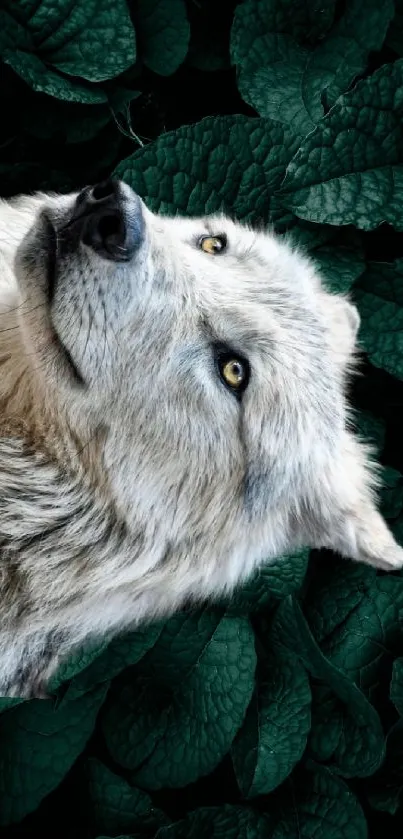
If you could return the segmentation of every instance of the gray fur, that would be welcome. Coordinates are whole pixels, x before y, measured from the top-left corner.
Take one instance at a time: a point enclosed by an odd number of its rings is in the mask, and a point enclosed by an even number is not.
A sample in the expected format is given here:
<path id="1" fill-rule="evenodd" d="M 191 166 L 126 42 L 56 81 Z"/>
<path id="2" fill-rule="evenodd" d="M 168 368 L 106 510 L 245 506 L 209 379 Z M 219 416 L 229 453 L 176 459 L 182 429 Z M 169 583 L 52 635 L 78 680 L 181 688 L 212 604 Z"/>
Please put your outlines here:
<path id="1" fill-rule="evenodd" d="M 100 258 L 84 245 L 67 243 L 63 231 L 76 197 L 36 195 L 0 205 L 0 692 L 9 695 L 42 695 L 60 659 L 84 641 L 112 635 L 156 616 L 168 615 L 186 603 L 228 594 L 261 564 L 301 546 L 330 547 L 346 556 L 390 571 L 403 566 L 403 554 L 375 507 L 376 472 L 368 448 L 349 431 L 346 379 L 353 362 L 359 317 L 349 300 L 327 293 L 310 261 L 270 233 L 252 231 L 223 217 L 192 219 L 159 217 L 144 209 L 144 241 L 131 262 L 117 264 Z M 250 359 L 251 381 L 240 402 L 225 388 L 215 368 L 212 345 L 217 340 Z M 46 224 L 50 217 L 58 232 L 57 283 L 49 302 Z M 202 234 L 226 232 L 229 251 L 215 257 L 200 251 L 196 243 Z M 135 198 L 127 186 L 120 186 L 129 222 Z M 78 380 L 64 351 L 68 353 L 79 374 Z"/>

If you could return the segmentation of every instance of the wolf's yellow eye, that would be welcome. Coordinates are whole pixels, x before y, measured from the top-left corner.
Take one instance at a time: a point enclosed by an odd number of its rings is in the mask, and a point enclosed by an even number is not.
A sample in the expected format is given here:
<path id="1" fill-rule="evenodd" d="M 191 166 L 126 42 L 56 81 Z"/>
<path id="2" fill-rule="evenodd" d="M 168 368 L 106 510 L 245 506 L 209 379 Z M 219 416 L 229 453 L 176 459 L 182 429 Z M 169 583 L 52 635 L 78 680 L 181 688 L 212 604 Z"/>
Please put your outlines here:
<path id="1" fill-rule="evenodd" d="M 215 255 L 221 253 L 225 250 L 227 244 L 227 240 L 225 236 L 222 235 L 218 236 L 206 236 L 202 237 L 199 241 L 199 245 L 200 249 L 207 253 L 211 255 Z"/>
<path id="2" fill-rule="evenodd" d="M 227 385 L 233 389 L 237 390 L 243 387 L 246 383 L 248 371 L 245 364 L 240 360 L 236 358 L 232 358 L 225 361 L 221 366 L 221 375 Z"/>

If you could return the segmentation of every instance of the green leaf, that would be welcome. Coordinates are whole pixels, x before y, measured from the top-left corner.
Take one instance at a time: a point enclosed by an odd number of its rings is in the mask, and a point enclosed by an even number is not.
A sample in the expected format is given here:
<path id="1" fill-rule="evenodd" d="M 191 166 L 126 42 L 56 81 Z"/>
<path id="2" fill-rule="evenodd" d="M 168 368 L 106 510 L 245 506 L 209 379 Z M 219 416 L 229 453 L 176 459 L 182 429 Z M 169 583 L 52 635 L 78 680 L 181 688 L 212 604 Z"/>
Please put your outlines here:
<path id="1" fill-rule="evenodd" d="M 153 71 L 163 76 L 168 76 L 175 72 L 187 55 L 190 33 L 190 29 L 184 0 L 137 0 L 136 9 L 136 17 L 140 47 L 141 57 L 145 64 Z"/>
<path id="2" fill-rule="evenodd" d="M 107 647 L 107 641 L 101 641 L 96 645 L 90 645 L 81 647 L 75 651 L 73 655 L 62 662 L 55 673 L 51 678 L 48 685 L 49 691 L 54 691 L 63 683 L 71 679 L 76 676 L 88 667 Z"/>
<path id="3" fill-rule="evenodd" d="M 358 249 L 353 249 L 341 247 L 324 246 L 313 251 L 312 258 L 317 265 L 326 285 L 331 292 L 344 294 L 349 291 L 354 283 L 361 275 L 365 268 L 365 264 L 363 256 Z"/>
<path id="4" fill-rule="evenodd" d="M 335 694 L 327 685 L 319 684 L 312 684 L 312 689 L 311 729 L 309 737 L 309 754 L 316 760 L 326 764 L 331 759 L 337 748 L 342 737 L 344 720 L 343 705 Z"/>
<path id="5" fill-rule="evenodd" d="M 401 717 L 403 717 L 403 658 L 395 660 L 393 667 L 392 678 L 390 692 L 390 697 L 397 709 Z"/>
<path id="6" fill-rule="evenodd" d="M 324 567 L 318 568 L 304 601 L 304 613 L 311 630 L 324 656 L 369 695 L 379 681 L 381 663 L 386 652 L 391 653 L 401 637 L 400 625 L 403 619 L 403 579 L 399 576 L 377 576 L 375 570 L 365 566 L 342 560 L 332 562 L 328 560 Z"/>
<path id="7" fill-rule="evenodd" d="M 9 709 L 17 705 L 22 703 L 24 700 L 21 698 L 16 698 L 0 697 L 0 714 Z"/>
<path id="8" fill-rule="evenodd" d="M 232 614 L 241 614 L 254 613 L 274 604 L 277 598 L 284 597 L 300 588 L 304 580 L 308 566 L 309 550 L 302 550 L 294 554 L 282 557 L 260 568 L 256 574 L 232 595 L 227 605 L 228 612 Z"/>
<path id="9" fill-rule="evenodd" d="M 394 12 L 393 0 L 388 0 L 380 5 L 378 0 L 368 0 L 365 15 L 362 14 L 362 0 L 347 0 L 344 14 L 324 40 L 314 50 L 297 42 L 291 34 L 295 28 L 293 23 L 286 29 L 281 18 L 279 30 L 273 18 L 265 28 L 258 27 L 256 18 L 249 18 L 254 36 L 246 32 L 244 20 L 241 33 L 237 32 L 233 40 L 235 47 L 233 58 L 238 54 L 238 87 L 243 98 L 257 110 L 260 116 L 269 117 L 290 126 L 297 135 L 306 135 L 324 115 L 323 102 L 324 97 L 329 108 L 341 93 L 347 90 L 352 81 L 365 70 L 369 52 L 381 48 Z M 247 41 L 248 49 L 238 47 L 241 40 Z M 272 3 L 268 6 L 284 6 L 283 2 Z M 233 26 L 237 27 L 237 17 Z"/>
<path id="10" fill-rule="evenodd" d="M 390 467 L 384 467 L 382 471 L 381 507 L 382 513 L 386 519 L 395 519 L 403 510 L 403 478 L 400 472 Z"/>
<path id="11" fill-rule="evenodd" d="M 206 72 L 229 69 L 230 65 L 229 44 L 229 35 L 232 19 L 232 3 L 226 4 L 217 4 L 216 0 L 200 0 L 189 4 L 187 8 L 191 33 L 188 53 L 185 64 Z"/>
<path id="12" fill-rule="evenodd" d="M 282 815 L 270 839 L 296 839 L 297 836 L 306 839 L 367 839 L 368 835 L 365 818 L 359 803 L 346 784 L 322 767 L 315 768 L 308 765 L 288 781 L 284 787 L 281 798 Z"/>
<path id="13" fill-rule="evenodd" d="M 0 715 L 0 823 L 4 825 L 18 821 L 36 808 L 46 795 L 58 786 L 82 751 L 94 728 L 98 711 L 104 700 L 108 687 L 104 685 L 61 708 L 55 709 L 51 700 L 31 700 Z"/>
<path id="14" fill-rule="evenodd" d="M 389 813 L 394 816 L 403 801 L 403 722 L 401 719 L 388 733 L 386 740 L 386 754 L 384 762 L 379 770 L 369 781 L 367 792 L 368 799 L 370 803 L 375 809 Z"/>
<path id="15" fill-rule="evenodd" d="M 86 104 L 96 104 L 108 102 L 106 94 L 100 87 L 91 86 L 71 80 L 48 68 L 36 55 L 24 53 L 20 50 L 5 53 L 3 59 L 35 92 L 47 94 L 61 100 Z"/>
<path id="16" fill-rule="evenodd" d="M 378 263 L 370 263 L 365 273 L 360 279 L 354 291 L 354 295 L 361 317 L 360 341 L 370 360 L 374 366 L 382 368 L 399 378 L 403 378 L 403 260 L 398 260 L 394 264 Z"/>
<path id="17" fill-rule="evenodd" d="M 316 119 L 320 118 L 313 108 L 315 103 L 309 90 L 306 95 L 302 88 L 303 80 L 309 66 L 310 52 L 296 43 L 290 36 L 273 33 L 268 33 L 257 37 L 242 64 L 238 76 L 238 88 L 243 99 L 249 104 L 253 106 L 260 116 L 270 118 L 286 125 L 300 138 L 314 129 Z"/>
<path id="18" fill-rule="evenodd" d="M 118 165 L 114 174 L 124 180 L 146 201 L 151 210 L 164 213 L 194 215 L 223 211 L 249 221 L 270 220 L 271 197 L 283 178 L 286 166 L 296 148 L 295 139 L 281 126 L 270 121 L 238 116 L 208 117 L 200 122 L 163 135 L 156 142 L 139 150 Z"/>
<path id="19" fill-rule="evenodd" d="M 146 657 L 134 680 L 129 677 L 112 691 L 111 700 L 103 720 L 103 730 L 108 748 L 114 760 L 122 766 L 131 770 L 134 783 L 146 789 L 183 786 L 211 771 L 225 755 L 242 723 L 253 691 L 256 658 L 253 632 L 247 619 L 231 617 L 213 611 L 190 615 L 178 615 L 168 622 L 152 652 Z"/>
<path id="20" fill-rule="evenodd" d="M 263 815 L 250 809 L 237 806 L 224 805 L 220 807 L 204 807 L 188 814 L 183 820 L 179 821 L 168 827 L 164 827 L 159 830 L 157 835 L 158 839 L 206 839 L 207 836 L 211 839 L 271 839 L 270 821 Z"/>
<path id="21" fill-rule="evenodd" d="M 112 772 L 98 760 L 90 759 L 87 764 L 88 789 L 91 817 L 96 830 L 115 836 L 126 831 L 130 833 L 134 830 L 153 832 L 169 821 L 161 811 L 154 807 L 150 798 L 145 792 L 132 787 L 122 778 Z"/>
<path id="22" fill-rule="evenodd" d="M 305 96 L 316 100 L 316 121 L 323 116 L 323 99 L 327 109 L 331 107 L 342 93 L 346 91 L 354 80 L 366 70 L 368 59 L 370 52 L 380 50 L 385 39 L 390 22 L 394 14 L 394 0 L 386 0 L 380 4 L 378 0 L 368 0 L 363 16 L 361 0 L 346 0 L 344 13 L 326 38 L 317 46 L 310 58 L 303 81 Z"/>
<path id="23" fill-rule="evenodd" d="M 368 411 L 361 410 L 354 418 L 357 431 L 365 441 L 373 444 L 379 453 L 383 450 L 385 442 L 385 432 L 386 434 L 385 423 L 378 417 L 376 417 Z"/>
<path id="24" fill-rule="evenodd" d="M 248 709 L 244 723 L 233 744 L 231 753 L 238 784 L 244 797 L 248 798 L 269 793 L 283 782 L 303 755 L 310 726 L 310 709 L 311 695 L 308 676 L 303 665 L 296 656 L 283 648 L 274 646 L 265 663 L 264 673 L 260 678 L 255 692 Z"/>
<path id="25" fill-rule="evenodd" d="M 323 685 L 327 686 L 338 699 L 337 705 L 343 714 L 343 725 L 340 726 L 337 716 L 332 716 L 336 726 L 336 731 L 331 731 L 329 735 L 332 741 L 332 747 L 328 749 L 328 766 L 343 777 L 365 777 L 374 773 L 384 758 L 384 738 L 379 718 L 375 710 L 353 681 L 324 656 L 308 625 L 299 605 L 290 597 L 283 601 L 278 608 L 272 628 L 273 637 L 288 648 L 298 654 L 313 677 Z"/>
<path id="26" fill-rule="evenodd" d="M 316 128 L 303 142 L 298 152 L 288 166 L 286 178 L 278 195 L 284 206 L 300 217 L 311 221 L 339 225 L 353 224 L 365 230 L 373 229 L 383 222 L 388 222 L 399 230 L 403 228 L 403 62 L 399 60 L 395 64 L 383 66 L 370 77 L 357 84 L 353 90 L 341 98 Z"/>
<path id="27" fill-rule="evenodd" d="M 47 65 L 51 65 L 64 73 L 93 82 L 99 82 L 114 78 L 134 63 L 136 57 L 135 44 L 135 35 L 130 18 L 126 0 L 114 0 L 113 5 L 107 0 L 73 0 L 55 3 L 51 0 L 40 0 L 34 3 L 30 0 L 19 0 L 18 5 L 12 0 L 8 0 L 6 7 L 27 30 L 33 41 L 37 54 Z"/>
<path id="28" fill-rule="evenodd" d="M 234 64 L 240 64 L 248 55 L 256 38 L 263 33 L 274 33 L 287 34 L 297 41 L 314 42 L 323 36 L 332 24 L 335 6 L 335 0 L 304 0 L 303 4 L 300 0 L 246 0 L 238 4 L 235 12 L 231 35 L 231 57 Z"/>
<path id="29" fill-rule="evenodd" d="M 54 690 L 67 680 L 72 680 L 63 698 L 63 702 L 75 699 L 95 686 L 113 678 L 126 668 L 135 664 L 145 655 L 156 642 L 161 631 L 162 624 L 156 623 L 120 637 L 116 637 L 108 646 L 105 642 L 93 651 L 85 648 L 79 651 L 60 668 L 50 685 L 50 689 Z"/>
<path id="30" fill-rule="evenodd" d="M 11 50 L 20 48 L 28 52 L 34 48 L 33 40 L 28 31 L 4 9 L 0 9 L 0 56 L 3 57 Z"/>
<path id="31" fill-rule="evenodd" d="M 395 16 L 390 25 L 386 41 L 386 45 L 395 51 L 399 56 L 403 56 L 403 0 L 395 0 Z"/>

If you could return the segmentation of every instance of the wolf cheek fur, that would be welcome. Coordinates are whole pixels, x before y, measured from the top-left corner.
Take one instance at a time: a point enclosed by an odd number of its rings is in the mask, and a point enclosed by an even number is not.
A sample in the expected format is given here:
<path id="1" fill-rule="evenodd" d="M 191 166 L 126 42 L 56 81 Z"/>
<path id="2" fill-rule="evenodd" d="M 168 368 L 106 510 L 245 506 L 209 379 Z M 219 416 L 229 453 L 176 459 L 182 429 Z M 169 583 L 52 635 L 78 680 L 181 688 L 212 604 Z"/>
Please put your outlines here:
<path id="1" fill-rule="evenodd" d="M 271 234 L 253 231 L 222 216 L 196 219 L 168 218 L 152 214 L 126 185 L 109 183 L 76 195 L 23 197 L 0 206 L 0 693 L 10 695 L 42 695 L 57 664 L 79 643 L 114 634 L 158 615 L 170 614 L 184 603 L 228 593 L 262 563 L 303 545 L 332 548 L 345 556 L 391 571 L 403 565 L 403 554 L 375 507 L 376 472 L 366 447 L 349 432 L 345 385 L 354 355 L 359 318 L 355 308 L 346 299 L 327 293 L 310 262 Z M 243 359 L 251 372 L 243 393 L 227 385 L 217 362 L 217 347 L 231 360 Z"/>

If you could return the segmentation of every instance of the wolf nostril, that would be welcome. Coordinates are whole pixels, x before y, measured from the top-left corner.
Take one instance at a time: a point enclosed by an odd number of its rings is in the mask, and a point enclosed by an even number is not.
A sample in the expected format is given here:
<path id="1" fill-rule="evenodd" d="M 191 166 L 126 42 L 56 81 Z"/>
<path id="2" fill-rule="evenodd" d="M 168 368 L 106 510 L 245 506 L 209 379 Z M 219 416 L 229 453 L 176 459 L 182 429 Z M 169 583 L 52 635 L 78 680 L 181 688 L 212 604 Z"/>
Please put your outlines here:
<path id="1" fill-rule="evenodd" d="M 100 218 L 98 225 L 98 231 L 102 240 L 106 240 L 115 238 L 120 236 L 122 232 L 122 228 L 121 219 L 117 214 L 110 214 L 104 216 Z"/>
<path id="2" fill-rule="evenodd" d="M 113 197 L 116 193 L 116 182 L 111 179 L 108 179 L 94 186 L 90 193 L 91 198 L 95 201 L 100 201 L 104 200 L 109 197 Z"/>
<path id="3" fill-rule="evenodd" d="M 126 226 L 124 221 L 123 214 L 118 208 L 112 209 L 102 205 L 89 216 L 85 228 L 83 232 L 82 241 L 97 251 L 112 256 L 119 256 L 120 251 L 123 259 L 124 246 L 126 235 Z"/>

